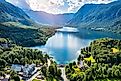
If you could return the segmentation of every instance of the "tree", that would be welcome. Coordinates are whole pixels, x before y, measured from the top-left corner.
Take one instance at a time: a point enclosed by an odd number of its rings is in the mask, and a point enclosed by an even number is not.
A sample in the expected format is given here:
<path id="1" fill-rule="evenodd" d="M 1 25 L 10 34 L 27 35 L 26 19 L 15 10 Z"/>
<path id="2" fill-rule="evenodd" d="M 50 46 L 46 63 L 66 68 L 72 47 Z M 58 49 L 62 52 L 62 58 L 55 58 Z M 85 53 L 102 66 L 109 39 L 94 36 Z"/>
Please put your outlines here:
<path id="1" fill-rule="evenodd" d="M 1 50 L 0 48 L 0 54 L 4 53 L 3 52 L 2 48 Z"/>
<path id="2" fill-rule="evenodd" d="M 76 62 L 74 60 L 73 65 L 76 65 Z"/>
<path id="3" fill-rule="evenodd" d="M 25 64 L 29 63 L 29 60 L 26 56 L 23 60 L 24 65 Z"/>
<path id="4" fill-rule="evenodd" d="M 81 59 L 81 55 L 79 55 L 78 59 L 77 57 L 78 63 Z"/>
<path id="5" fill-rule="evenodd" d="M 41 72 L 42 72 L 44 76 L 47 76 L 47 68 L 48 67 L 44 66 L 41 68 Z"/>
<path id="6" fill-rule="evenodd" d="M 4 68 L 7 64 L 7 63 L 4 59 L 0 59 L 0 68 Z"/>
<path id="7" fill-rule="evenodd" d="M 0 72 L 0 76 L 4 77 L 5 79 L 5 73 L 1 71 Z"/>
<path id="8" fill-rule="evenodd" d="M 119 78 L 120 76 L 120 72 L 118 68 L 117 71 L 116 69 L 114 73 L 115 77 Z"/>
<path id="9" fill-rule="evenodd" d="M 13 62 L 15 64 L 20 64 L 20 62 L 16 57 Z"/>
<path id="10" fill-rule="evenodd" d="M 7 61 L 10 65 L 12 62 L 12 61 L 9 57 Z"/>
<path id="11" fill-rule="evenodd" d="M 53 64 L 49 66 L 49 73 L 52 75 L 56 75 L 57 71 L 57 67 Z"/>
<path id="12" fill-rule="evenodd" d="M 14 79 L 14 81 L 20 81 L 20 77 L 18 75 L 14 75 L 12 79 Z"/>
<path id="13" fill-rule="evenodd" d="M 61 73 L 61 69 L 58 69 L 57 72 L 57 76 L 60 77 L 61 77 L 62 71 Z"/>
<path id="14" fill-rule="evenodd" d="M 29 61 L 27 57 L 23 58 L 21 58 L 20 61 L 21 64 L 24 65 L 28 63 Z"/>
<path id="15" fill-rule="evenodd" d="M 47 54 L 45 54 L 45 58 L 48 59 L 49 59 L 49 55 Z"/>
<path id="16" fill-rule="evenodd" d="M 70 70 L 71 69 L 72 69 L 73 64 L 71 63 L 69 63 Z"/>
<path id="17" fill-rule="evenodd" d="M 15 74 L 16 76 L 17 74 L 14 70 L 11 70 L 10 74 L 10 78 L 13 79 Z"/>

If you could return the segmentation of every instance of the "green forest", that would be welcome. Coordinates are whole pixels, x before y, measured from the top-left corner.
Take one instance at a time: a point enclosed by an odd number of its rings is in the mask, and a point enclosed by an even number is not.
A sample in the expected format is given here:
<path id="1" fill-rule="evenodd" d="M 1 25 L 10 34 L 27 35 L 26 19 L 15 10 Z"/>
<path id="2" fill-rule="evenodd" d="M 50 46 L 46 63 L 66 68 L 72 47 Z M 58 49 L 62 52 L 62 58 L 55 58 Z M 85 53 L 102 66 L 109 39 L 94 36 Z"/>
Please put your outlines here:
<path id="1" fill-rule="evenodd" d="M 108 38 L 101 38 L 103 39 L 99 39 L 92 41 L 94 42 L 91 42 L 90 46 L 85 48 L 81 49 L 81 55 L 79 55 L 77 64 L 76 63 L 76 62 L 71 63 L 69 64 L 65 67 L 67 78 L 71 81 L 121 81 L 121 40 L 116 40 Z M 82 61 L 82 65 L 81 63 Z"/>
<path id="2" fill-rule="evenodd" d="M 121 0 L 0 0 L 0 81 L 121 81 Z"/>
<path id="3" fill-rule="evenodd" d="M 37 28 L 32 26 L 28 26 L 16 23 L 0 23 L 0 37 L 3 38 L 7 38 L 11 40 L 13 40 L 11 41 L 18 45 L 29 47 L 29 46 L 44 45 L 48 39 L 50 37 L 55 34 L 55 29 L 53 28 L 45 27 L 41 27 Z"/>
<path id="4" fill-rule="evenodd" d="M 61 79 L 61 70 L 57 68 L 57 66 L 56 61 L 55 63 L 52 59 L 51 61 L 50 58 L 48 54 L 43 53 L 43 52 L 36 49 L 32 49 L 25 47 L 19 46 L 13 43 L 12 42 L 11 40 L 3 38 L 0 38 L 0 76 L 6 77 L 4 76 L 9 75 L 10 75 L 10 80 L 19 81 L 20 81 L 20 77 L 19 77 L 17 72 L 13 70 L 6 70 L 6 68 L 11 68 L 11 65 L 14 64 L 24 65 L 29 64 L 36 64 L 36 66 L 42 64 L 42 68 L 40 69 L 40 73 L 42 73 L 47 81 L 52 81 L 54 79 L 55 81 Z M 50 63 L 50 66 L 48 66 L 48 58 L 51 62 Z"/>

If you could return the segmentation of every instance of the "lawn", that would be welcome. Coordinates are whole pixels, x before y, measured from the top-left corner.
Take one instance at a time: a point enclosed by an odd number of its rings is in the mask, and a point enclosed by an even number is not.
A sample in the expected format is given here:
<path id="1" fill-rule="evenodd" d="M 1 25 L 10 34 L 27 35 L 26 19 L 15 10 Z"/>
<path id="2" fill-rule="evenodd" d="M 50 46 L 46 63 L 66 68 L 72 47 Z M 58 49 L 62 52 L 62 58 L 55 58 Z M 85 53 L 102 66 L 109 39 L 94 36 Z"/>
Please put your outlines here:
<path id="1" fill-rule="evenodd" d="M 31 81 L 40 81 L 42 80 L 34 79 Z"/>
<path id="2" fill-rule="evenodd" d="M 115 53 L 119 52 L 119 50 L 115 48 L 112 48 L 112 52 Z"/>
<path id="3" fill-rule="evenodd" d="M 95 62 L 95 60 L 92 56 L 92 55 L 88 58 L 84 58 L 84 60 L 88 61 Z"/>

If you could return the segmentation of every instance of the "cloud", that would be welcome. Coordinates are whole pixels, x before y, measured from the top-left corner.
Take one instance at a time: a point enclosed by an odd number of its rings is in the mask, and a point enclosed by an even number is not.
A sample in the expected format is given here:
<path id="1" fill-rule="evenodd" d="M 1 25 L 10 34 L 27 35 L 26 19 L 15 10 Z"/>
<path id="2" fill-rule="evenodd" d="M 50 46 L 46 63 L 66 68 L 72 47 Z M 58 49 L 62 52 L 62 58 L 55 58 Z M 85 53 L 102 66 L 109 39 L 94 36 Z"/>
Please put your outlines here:
<path id="1" fill-rule="evenodd" d="M 115 0 L 67 0 L 67 1 L 69 4 L 68 12 L 72 12 L 70 11 L 74 12 L 72 11 L 77 11 L 79 8 L 85 4 L 91 4 L 89 3 L 99 4 L 103 4 L 101 3 L 105 4 L 109 3 L 113 1 L 117 1 Z"/>
<path id="2" fill-rule="evenodd" d="M 49 0 L 49 3 L 51 3 L 51 5 L 63 6 L 64 4 L 64 0 Z"/>
<path id="3" fill-rule="evenodd" d="M 76 12 L 79 8 L 85 4 L 93 3 L 98 4 L 102 3 L 106 4 L 111 2 L 116 0 L 15 0 L 17 1 L 13 0 L 5 0 L 19 7 L 23 8 L 27 8 L 28 9 L 29 8 L 35 11 L 44 11 L 50 13 L 56 14 L 61 13 L 71 13 Z"/>
<path id="4" fill-rule="evenodd" d="M 6 1 L 11 3 L 15 5 L 16 6 L 21 7 L 19 8 L 30 9 L 29 4 L 27 4 L 26 0 L 6 0 Z"/>
<path id="5" fill-rule="evenodd" d="M 68 11 L 69 12 L 78 10 L 80 7 L 84 5 L 84 3 L 78 0 L 67 0 L 69 6 Z"/>

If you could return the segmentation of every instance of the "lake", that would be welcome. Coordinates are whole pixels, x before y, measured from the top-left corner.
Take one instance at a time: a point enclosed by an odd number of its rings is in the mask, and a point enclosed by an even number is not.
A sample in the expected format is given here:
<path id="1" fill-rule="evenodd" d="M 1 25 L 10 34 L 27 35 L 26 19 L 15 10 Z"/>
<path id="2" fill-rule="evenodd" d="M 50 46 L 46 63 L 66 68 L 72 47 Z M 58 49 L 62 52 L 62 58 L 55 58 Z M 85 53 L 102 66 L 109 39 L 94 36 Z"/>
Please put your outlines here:
<path id="1" fill-rule="evenodd" d="M 101 38 L 107 37 L 115 39 L 121 39 L 121 35 L 113 33 L 105 32 L 98 31 L 94 31 L 83 29 L 77 30 L 79 29 L 74 28 L 64 27 L 60 29 L 57 29 L 57 33 L 55 35 L 48 39 L 47 43 L 43 46 L 38 46 L 32 47 L 34 49 L 38 49 L 48 53 L 49 55 L 53 57 L 58 64 L 65 64 L 70 62 L 76 60 L 79 55 L 79 50 L 82 48 L 89 46 L 90 42 L 96 39 Z"/>

